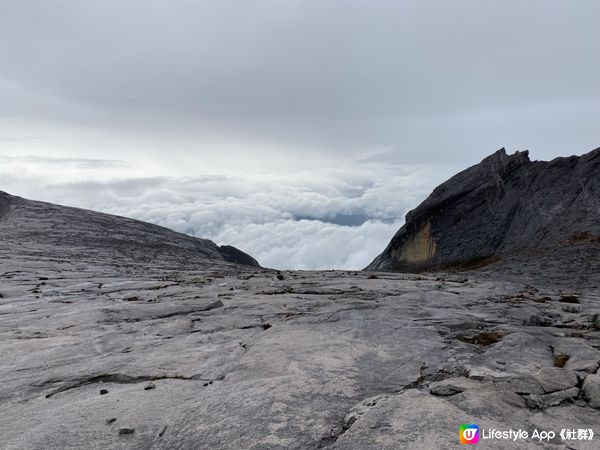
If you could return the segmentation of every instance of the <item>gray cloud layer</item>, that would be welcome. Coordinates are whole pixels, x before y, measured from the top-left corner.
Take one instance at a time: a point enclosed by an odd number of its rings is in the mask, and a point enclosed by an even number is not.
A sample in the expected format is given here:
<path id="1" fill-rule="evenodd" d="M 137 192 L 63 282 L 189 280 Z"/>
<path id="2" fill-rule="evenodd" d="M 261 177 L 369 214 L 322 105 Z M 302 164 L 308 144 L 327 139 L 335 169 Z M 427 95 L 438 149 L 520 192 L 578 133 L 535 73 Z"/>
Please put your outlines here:
<path id="1" fill-rule="evenodd" d="M 275 143 L 293 150 L 309 147 L 349 155 L 371 148 L 385 148 L 402 157 L 425 161 L 433 157 L 451 160 L 477 152 L 478 158 L 499 145 L 534 146 L 545 153 L 595 147 L 598 137 L 590 127 L 599 110 L 600 33 L 596 22 L 600 14 L 600 3 L 593 1 L 532 0 L 525 2 L 459 0 L 451 2 L 414 0 L 396 2 L 384 1 L 207 1 L 7 1 L 0 16 L 0 77 L 11 84 L 0 109 L 4 115 L 54 117 L 88 125 L 143 128 L 208 131 L 233 138 Z"/>

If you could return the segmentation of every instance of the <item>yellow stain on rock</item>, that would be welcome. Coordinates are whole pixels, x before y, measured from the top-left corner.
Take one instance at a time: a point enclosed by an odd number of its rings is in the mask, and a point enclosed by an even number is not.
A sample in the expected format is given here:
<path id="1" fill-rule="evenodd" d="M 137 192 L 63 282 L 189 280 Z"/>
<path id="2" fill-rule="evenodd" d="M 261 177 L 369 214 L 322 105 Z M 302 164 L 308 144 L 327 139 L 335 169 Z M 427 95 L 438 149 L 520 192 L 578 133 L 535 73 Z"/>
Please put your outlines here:
<path id="1" fill-rule="evenodd" d="M 406 242 L 402 249 L 400 259 L 405 262 L 410 263 L 421 263 L 426 261 L 434 255 L 436 251 L 436 244 L 431 233 L 431 225 L 428 221 L 418 232 L 418 233 Z"/>

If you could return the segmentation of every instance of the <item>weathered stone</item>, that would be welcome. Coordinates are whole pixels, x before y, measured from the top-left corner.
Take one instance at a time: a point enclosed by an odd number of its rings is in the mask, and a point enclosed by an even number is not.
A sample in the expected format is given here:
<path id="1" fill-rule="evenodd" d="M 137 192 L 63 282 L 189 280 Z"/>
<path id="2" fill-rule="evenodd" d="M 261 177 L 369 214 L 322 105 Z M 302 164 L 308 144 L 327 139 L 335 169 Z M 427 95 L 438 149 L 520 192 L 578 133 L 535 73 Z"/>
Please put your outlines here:
<path id="1" fill-rule="evenodd" d="M 461 377 L 457 378 L 450 378 L 440 381 L 431 383 L 428 388 L 433 395 L 444 396 L 451 396 L 463 392 L 468 389 L 474 389 L 481 386 L 481 382 L 468 378 Z"/>
<path id="2" fill-rule="evenodd" d="M 463 392 L 465 388 L 453 385 L 437 385 L 439 386 L 434 386 L 430 388 L 430 392 L 434 395 L 443 396 L 449 396 L 457 394 Z"/>
<path id="3" fill-rule="evenodd" d="M 560 340 L 553 348 L 554 354 L 564 355 L 568 355 L 569 357 L 564 366 L 567 369 L 574 371 L 581 371 L 591 373 L 595 373 L 600 363 L 600 351 L 589 345 L 586 341 L 579 338 L 566 338 Z"/>
<path id="4" fill-rule="evenodd" d="M 29 245 L 21 251 L 22 255 L 28 254 L 32 257 L 71 258 L 75 249 L 80 249 L 77 259 L 80 264 L 99 258 L 107 262 L 113 260 L 122 264 L 147 264 L 154 260 L 163 258 L 180 267 L 188 267 L 213 261 L 229 262 L 257 267 L 258 263 L 250 256 L 231 246 L 220 247 L 206 239 L 199 239 L 152 224 L 117 216 L 23 199 L 0 191 L 0 215 L 2 235 L 5 244 L 19 245 L 24 240 L 29 241 Z"/>
<path id="5" fill-rule="evenodd" d="M 560 405 L 567 401 L 573 401 L 579 394 L 579 389 L 575 387 L 564 390 L 562 390 L 540 395 L 536 394 L 532 394 L 525 399 L 529 408 L 537 408 L 541 409 Z"/>
<path id="6" fill-rule="evenodd" d="M 600 408 L 600 374 L 595 374 L 589 375 L 585 378 L 582 389 L 585 397 L 589 403 L 590 406 L 594 408 Z"/>
<path id="7" fill-rule="evenodd" d="M 494 382 L 497 386 L 518 394 L 542 394 L 545 392 L 537 379 L 529 375 L 521 375 L 523 376 L 510 377 L 498 379 L 495 379 Z"/>
<path id="8" fill-rule="evenodd" d="M 578 384 L 578 377 L 573 371 L 554 367 L 546 367 L 537 371 L 534 376 L 546 393 L 550 393 L 556 391 L 565 390 L 573 387 Z"/>

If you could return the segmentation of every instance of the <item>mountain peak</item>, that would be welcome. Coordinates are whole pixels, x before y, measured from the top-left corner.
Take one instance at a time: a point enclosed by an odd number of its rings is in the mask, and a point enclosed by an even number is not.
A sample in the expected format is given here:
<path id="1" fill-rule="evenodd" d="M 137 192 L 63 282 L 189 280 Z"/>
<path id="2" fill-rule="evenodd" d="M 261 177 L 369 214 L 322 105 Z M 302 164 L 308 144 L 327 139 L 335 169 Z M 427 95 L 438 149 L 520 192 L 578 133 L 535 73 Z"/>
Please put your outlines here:
<path id="1" fill-rule="evenodd" d="M 556 246 L 574 235 L 583 233 L 590 236 L 600 236 L 600 212 L 595 199 L 600 198 L 600 161 L 598 149 L 580 157 L 576 156 L 552 160 L 531 162 L 528 151 L 518 151 L 510 155 L 502 148 L 475 165 L 457 174 L 436 188 L 424 202 L 406 215 L 406 223 L 396 234 L 386 249 L 366 269 L 373 270 L 421 271 L 467 266 L 496 257 Z"/>
<path id="2" fill-rule="evenodd" d="M 230 246 L 218 246 L 210 240 L 197 238 L 170 230 L 160 226 L 127 218 L 81 209 L 24 199 L 0 191 L 0 231 L 4 245 L 18 247 L 21 253 L 47 259 L 71 259 L 76 256 L 81 261 L 86 261 L 91 264 L 100 261 L 122 266 L 142 264 L 149 264 L 155 261 L 170 262 L 173 268 L 184 267 L 201 267 L 225 263 L 232 263 L 260 267 L 257 261 L 242 251 Z"/>

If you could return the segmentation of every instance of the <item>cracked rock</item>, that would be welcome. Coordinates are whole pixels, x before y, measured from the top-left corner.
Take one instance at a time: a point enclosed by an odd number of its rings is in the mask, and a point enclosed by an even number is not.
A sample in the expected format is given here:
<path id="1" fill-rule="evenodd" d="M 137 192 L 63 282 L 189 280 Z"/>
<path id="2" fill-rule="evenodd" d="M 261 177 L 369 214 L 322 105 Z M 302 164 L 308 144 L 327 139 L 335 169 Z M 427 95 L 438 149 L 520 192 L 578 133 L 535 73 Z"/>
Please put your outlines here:
<path id="1" fill-rule="evenodd" d="M 594 408 L 600 408 L 600 373 L 589 375 L 585 378 L 582 389 L 585 397 L 589 403 L 590 406 Z"/>
<path id="2" fill-rule="evenodd" d="M 481 382 L 468 378 L 461 377 L 457 378 L 451 378 L 436 382 L 431 383 L 429 387 L 431 394 L 439 396 L 451 396 L 463 392 L 468 389 L 474 389 L 481 385 Z"/>
<path id="3" fill-rule="evenodd" d="M 129 435 L 134 434 L 135 430 L 134 428 L 120 428 L 118 432 L 119 435 Z"/>
<path id="4" fill-rule="evenodd" d="M 541 409 L 560 405 L 566 401 L 571 401 L 577 398 L 579 394 L 579 388 L 573 387 L 568 389 L 540 395 L 534 394 L 531 395 L 526 398 L 527 407 Z"/>
<path id="5" fill-rule="evenodd" d="M 565 369 L 553 367 L 547 367 L 539 370 L 534 374 L 534 378 L 538 381 L 545 393 L 550 393 L 556 391 L 566 390 L 575 386 L 578 384 L 578 377 L 573 371 Z"/>

